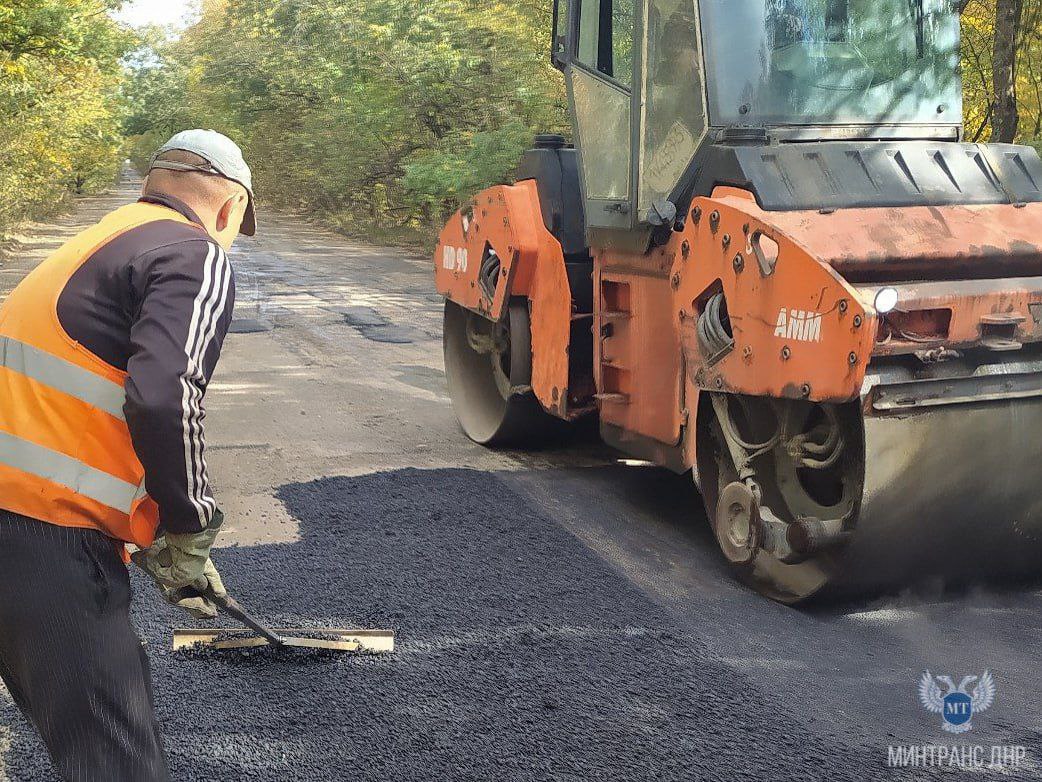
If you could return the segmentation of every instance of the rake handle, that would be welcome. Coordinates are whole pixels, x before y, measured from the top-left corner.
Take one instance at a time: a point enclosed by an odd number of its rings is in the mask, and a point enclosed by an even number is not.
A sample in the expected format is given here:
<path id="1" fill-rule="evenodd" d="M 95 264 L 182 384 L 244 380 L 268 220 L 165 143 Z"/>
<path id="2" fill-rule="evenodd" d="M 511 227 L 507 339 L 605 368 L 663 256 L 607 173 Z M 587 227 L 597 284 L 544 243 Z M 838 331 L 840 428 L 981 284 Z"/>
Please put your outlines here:
<path id="1" fill-rule="evenodd" d="M 240 604 L 229 595 L 218 596 L 208 583 L 206 590 L 199 590 L 192 587 L 184 587 L 173 591 L 168 594 L 168 599 L 172 602 L 176 603 L 186 599 L 203 598 L 213 603 L 222 611 L 246 626 L 264 638 L 271 644 L 278 647 L 284 646 L 285 642 L 283 638 L 271 630 L 245 610 Z M 131 560 L 147 574 L 155 578 L 146 565 L 147 559 L 143 551 L 135 551 L 131 556 Z"/>
<path id="2" fill-rule="evenodd" d="M 228 595 L 218 596 L 209 585 L 206 590 L 200 590 L 190 587 L 186 587 L 175 591 L 170 598 L 175 602 L 185 599 L 196 597 L 201 597 L 215 604 L 220 610 L 248 627 L 274 646 L 282 646 L 286 643 L 283 638 L 268 628 L 259 620 L 246 611 L 235 599 Z"/>

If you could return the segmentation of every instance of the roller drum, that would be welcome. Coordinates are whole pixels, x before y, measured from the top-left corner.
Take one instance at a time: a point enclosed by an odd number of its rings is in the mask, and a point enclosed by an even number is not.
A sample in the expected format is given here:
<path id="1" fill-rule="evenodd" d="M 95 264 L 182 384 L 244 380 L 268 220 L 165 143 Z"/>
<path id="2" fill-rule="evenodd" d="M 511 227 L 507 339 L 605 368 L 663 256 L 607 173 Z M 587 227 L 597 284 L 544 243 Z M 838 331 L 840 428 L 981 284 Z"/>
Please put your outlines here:
<path id="1" fill-rule="evenodd" d="M 934 408 L 910 416 L 864 417 L 865 478 L 852 529 L 842 545 L 799 564 L 785 565 L 763 550 L 744 575 L 761 591 L 783 602 L 796 602 L 808 598 L 875 594 L 927 582 L 945 586 L 981 581 L 991 583 L 1034 579 L 1042 572 L 1042 398 Z"/>
<path id="2" fill-rule="evenodd" d="M 835 582 L 854 589 L 913 582 L 929 575 L 949 581 L 1031 578 L 1042 570 L 1042 398 L 939 407 L 913 415 L 865 418 L 866 463 L 865 484 L 856 530 L 843 557 L 843 568 Z"/>

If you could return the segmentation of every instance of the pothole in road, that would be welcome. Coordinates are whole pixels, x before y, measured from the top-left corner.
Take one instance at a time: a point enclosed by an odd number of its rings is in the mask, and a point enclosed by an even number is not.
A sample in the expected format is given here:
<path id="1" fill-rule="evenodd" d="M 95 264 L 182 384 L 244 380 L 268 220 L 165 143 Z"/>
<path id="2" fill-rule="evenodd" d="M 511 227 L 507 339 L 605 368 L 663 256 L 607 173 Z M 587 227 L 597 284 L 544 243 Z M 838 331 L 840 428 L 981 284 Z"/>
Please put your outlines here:
<path id="1" fill-rule="evenodd" d="M 423 333 L 412 327 L 396 325 L 373 308 L 361 306 L 349 306 L 343 307 L 335 306 L 327 309 L 343 316 L 346 323 L 354 328 L 364 337 L 372 341 L 393 344 L 409 344 L 423 337 Z"/>

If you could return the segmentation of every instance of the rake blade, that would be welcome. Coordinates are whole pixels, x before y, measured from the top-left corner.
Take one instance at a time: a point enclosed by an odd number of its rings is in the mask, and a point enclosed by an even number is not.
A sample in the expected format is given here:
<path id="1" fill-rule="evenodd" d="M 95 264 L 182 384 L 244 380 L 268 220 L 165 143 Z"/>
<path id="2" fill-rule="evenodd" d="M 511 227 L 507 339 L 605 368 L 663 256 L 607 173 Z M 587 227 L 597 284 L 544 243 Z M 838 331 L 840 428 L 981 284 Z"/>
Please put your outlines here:
<path id="1" fill-rule="evenodd" d="M 292 629 L 278 629 L 274 632 L 282 637 L 285 647 L 322 649 L 349 652 L 378 652 L 385 653 L 394 651 L 394 632 L 389 630 L 364 630 L 337 628 L 305 629 L 296 628 Z M 269 646 L 269 641 L 259 636 L 243 635 L 241 630 L 221 629 L 175 629 L 173 637 L 173 651 L 195 647 L 206 647 L 221 650 L 239 649 Z"/>

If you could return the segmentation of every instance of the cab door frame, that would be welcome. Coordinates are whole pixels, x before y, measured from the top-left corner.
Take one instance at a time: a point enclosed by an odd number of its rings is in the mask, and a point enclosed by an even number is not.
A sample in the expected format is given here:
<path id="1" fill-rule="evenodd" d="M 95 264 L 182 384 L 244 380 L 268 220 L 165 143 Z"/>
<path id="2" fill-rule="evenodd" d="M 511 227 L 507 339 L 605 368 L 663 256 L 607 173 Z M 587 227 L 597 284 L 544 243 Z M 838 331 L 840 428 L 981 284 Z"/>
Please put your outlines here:
<path id="1" fill-rule="evenodd" d="M 644 50 L 643 20 L 647 5 L 645 0 L 634 0 L 632 39 L 632 71 L 629 85 L 602 72 L 580 59 L 578 51 L 583 8 L 596 5 L 599 12 L 611 7 L 614 0 L 555 0 L 553 9 L 554 27 L 551 56 L 553 64 L 564 73 L 575 141 L 580 161 L 580 183 L 586 208 L 587 232 L 632 232 L 640 222 L 636 207 L 642 112 L 642 81 Z M 595 177 L 606 173 L 596 168 L 594 157 L 597 153 L 612 155 L 612 146 L 625 151 L 625 163 L 608 173 L 608 179 L 615 177 L 617 186 L 625 176 L 625 193 L 590 182 Z M 616 108 L 621 112 L 612 117 L 607 101 L 600 107 L 601 130 L 615 122 L 614 133 L 599 143 L 591 125 L 593 117 L 580 104 L 591 99 L 592 92 L 593 98 L 615 96 L 619 98 Z"/>

